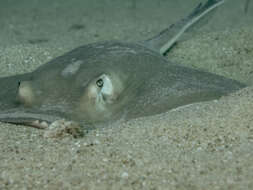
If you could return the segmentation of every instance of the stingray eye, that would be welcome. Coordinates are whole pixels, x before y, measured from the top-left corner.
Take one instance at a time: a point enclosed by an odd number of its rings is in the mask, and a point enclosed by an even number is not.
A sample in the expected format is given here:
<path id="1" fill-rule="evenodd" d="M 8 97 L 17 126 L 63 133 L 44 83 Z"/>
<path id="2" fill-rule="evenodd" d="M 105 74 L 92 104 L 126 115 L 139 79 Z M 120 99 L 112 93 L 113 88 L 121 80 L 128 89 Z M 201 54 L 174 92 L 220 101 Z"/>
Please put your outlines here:
<path id="1" fill-rule="evenodd" d="M 20 87 L 21 83 L 21 81 L 18 81 L 18 89 Z"/>
<path id="2" fill-rule="evenodd" d="M 96 81 L 96 85 L 101 88 L 103 87 L 104 83 L 104 82 L 101 78 Z"/>

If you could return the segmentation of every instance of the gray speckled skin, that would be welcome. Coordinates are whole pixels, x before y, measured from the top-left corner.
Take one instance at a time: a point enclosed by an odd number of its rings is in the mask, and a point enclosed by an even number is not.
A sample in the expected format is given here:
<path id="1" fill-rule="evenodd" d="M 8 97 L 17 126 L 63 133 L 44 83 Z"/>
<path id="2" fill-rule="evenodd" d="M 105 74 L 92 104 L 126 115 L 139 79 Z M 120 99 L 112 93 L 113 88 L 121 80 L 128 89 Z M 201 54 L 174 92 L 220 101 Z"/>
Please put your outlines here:
<path id="1" fill-rule="evenodd" d="M 93 126 L 114 121 L 123 118 L 127 120 L 129 119 L 161 113 L 173 108 L 190 103 L 215 99 L 246 86 L 236 81 L 232 80 L 213 74 L 188 68 L 174 64 L 168 61 L 156 51 L 146 47 L 142 44 L 132 43 L 110 42 L 105 42 L 90 44 L 75 49 L 41 66 L 33 72 L 25 74 L 2 78 L 0 78 L 0 121 L 14 123 L 26 124 L 30 125 L 35 120 L 51 122 L 63 118 L 76 121 L 82 124 L 90 124 Z M 209 4 L 218 1 L 208 0 Z"/>

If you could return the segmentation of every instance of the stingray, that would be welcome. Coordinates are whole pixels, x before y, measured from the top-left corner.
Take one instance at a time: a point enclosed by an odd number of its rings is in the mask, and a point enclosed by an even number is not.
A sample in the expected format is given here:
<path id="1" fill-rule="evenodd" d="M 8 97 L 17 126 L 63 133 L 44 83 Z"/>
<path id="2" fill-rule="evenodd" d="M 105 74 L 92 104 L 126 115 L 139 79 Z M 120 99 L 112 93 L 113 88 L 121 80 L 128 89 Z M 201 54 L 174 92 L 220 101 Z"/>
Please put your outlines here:
<path id="1" fill-rule="evenodd" d="M 135 43 L 112 41 L 99 42 L 86 45 L 77 48 L 39 67 L 32 72 L 18 75 L 0 78 L 0 121 L 10 123 L 34 126 L 44 128 L 58 120 L 74 121 L 83 126 L 88 126 L 94 128 L 110 124 L 116 121 L 126 121 L 135 118 L 154 115 L 165 112 L 171 109 L 196 102 L 206 101 L 219 98 L 246 86 L 234 80 L 203 71 L 201 71 L 176 64 L 169 61 L 164 55 L 178 40 L 183 34 L 206 15 L 216 9 L 219 5 L 223 4 L 224 0 L 209 0 L 204 4 L 199 4 L 187 17 L 172 25 L 153 37 L 144 41 Z"/>

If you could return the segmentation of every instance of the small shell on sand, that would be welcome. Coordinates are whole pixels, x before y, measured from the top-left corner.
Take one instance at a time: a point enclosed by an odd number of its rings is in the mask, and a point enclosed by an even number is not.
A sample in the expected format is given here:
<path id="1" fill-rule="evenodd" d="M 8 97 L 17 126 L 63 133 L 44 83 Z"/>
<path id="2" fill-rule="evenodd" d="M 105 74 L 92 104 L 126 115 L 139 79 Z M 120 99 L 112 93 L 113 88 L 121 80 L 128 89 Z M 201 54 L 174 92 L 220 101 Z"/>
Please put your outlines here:
<path id="1" fill-rule="evenodd" d="M 47 138 L 56 138 L 68 136 L 72 136 L 75 138 L 82 137 L 84 134 L 84 132 L 81 126 L 77 123 L 72 121 L 61 120 L 57 120 L 52 123 L 51 123 L 44 133 L 44 137 Z"/>

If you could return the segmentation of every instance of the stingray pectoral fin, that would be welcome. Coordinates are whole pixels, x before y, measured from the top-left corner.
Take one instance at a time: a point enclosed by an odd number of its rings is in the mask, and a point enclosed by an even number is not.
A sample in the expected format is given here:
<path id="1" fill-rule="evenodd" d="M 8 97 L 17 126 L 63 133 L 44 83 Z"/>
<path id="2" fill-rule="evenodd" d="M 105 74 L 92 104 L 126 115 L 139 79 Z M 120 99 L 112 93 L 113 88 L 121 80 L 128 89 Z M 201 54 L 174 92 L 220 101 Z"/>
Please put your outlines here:
<path id="1" fill-rule="evenodd" d="M 74 137 L 74 138 L 83 137 L 84 135 L 84 131 L 81 125 L 78 123 L 74 121 L 69 121 L 59 117 L 44 114 L 28 113 L 13 112 L 11 113 L 0 113 L 0 122 L 3 122 L 17 124 L 21 124 L 33 127 L 34 128 L 41 129 L 45 129 L 44 135 L 43 136 L 47 138 L 53 138 L 62 137 L 66 135 L 70 135 Z"/>
<path id="2" fill-rule="evenodd" d="M 0 113 L 0 122 L 10 123 L 17 124 L 21 124 L 31 126 L 36 128 L 45 129 L 49 125 L 55 121 L 57 120 L 61 120 L 64 118 L 60 117 L 42 113 L 34 113 L 24 112 L 17 109 L 13 109 L 8 111 Z"/>

